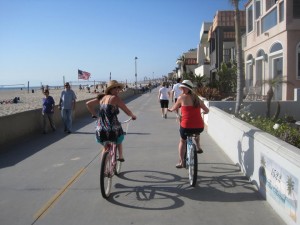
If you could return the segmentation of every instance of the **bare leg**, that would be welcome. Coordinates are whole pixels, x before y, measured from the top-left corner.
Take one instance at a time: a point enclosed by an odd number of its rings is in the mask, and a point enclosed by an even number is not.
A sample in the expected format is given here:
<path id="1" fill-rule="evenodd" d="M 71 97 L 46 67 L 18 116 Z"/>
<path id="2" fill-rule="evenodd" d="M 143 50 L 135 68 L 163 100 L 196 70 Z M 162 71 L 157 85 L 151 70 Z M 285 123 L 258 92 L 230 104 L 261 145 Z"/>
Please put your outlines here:
<path id="1" fill-rule="evenodd" d="M 184 162 L 184 155 L 186 151 L 186 140 L 184 140 L 181 138 L 180 137 L 179 148 L 178 146 L 179 156 L 179 164 L 183 166 L 184 165 L 183 160 Z"/>
<path id="2" fill-rule="evenodd" d="M 119 159 L 124 159 L 123 154 L 123 149 L 122 144 L 117 144 L 117 146 L 119 153 Z"/>
<path id="3" fill-rule="evenodd" d="M 199 135 L 195 137 L 195 140 L 197 149 L 197 153 L 203 153 L 203 150 L 201 149 L 200 142 L 200 135 Z"/>
<path id="4" fill-rule="evenodd" d="M 195 139 L 197 149 L 200 149 L 200 135 L 198 136 L 196 136 Z"/>

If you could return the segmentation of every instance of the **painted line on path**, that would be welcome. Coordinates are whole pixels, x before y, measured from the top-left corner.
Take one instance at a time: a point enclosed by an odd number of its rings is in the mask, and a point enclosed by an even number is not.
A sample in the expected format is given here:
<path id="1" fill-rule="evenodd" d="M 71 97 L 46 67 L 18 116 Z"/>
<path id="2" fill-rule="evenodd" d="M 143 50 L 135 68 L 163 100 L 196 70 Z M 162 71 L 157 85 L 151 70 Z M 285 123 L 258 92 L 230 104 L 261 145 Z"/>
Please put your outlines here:
<path id="1" fill-rule="evenodd" d="M 33 224 L 44 215 L 45 215 L 49 208 L 54 205 L 54 203 L 58 201 L 58 200 L 68 188 L 69 187 L 75 182 L 77 178 L 85 172 L 85 168 L 81 168 L 64 186 L 51 198 L 49 200 L 41 209 L 37 211 L 37 212 L 34 216 L 35 221 L 31 224 Z"/>

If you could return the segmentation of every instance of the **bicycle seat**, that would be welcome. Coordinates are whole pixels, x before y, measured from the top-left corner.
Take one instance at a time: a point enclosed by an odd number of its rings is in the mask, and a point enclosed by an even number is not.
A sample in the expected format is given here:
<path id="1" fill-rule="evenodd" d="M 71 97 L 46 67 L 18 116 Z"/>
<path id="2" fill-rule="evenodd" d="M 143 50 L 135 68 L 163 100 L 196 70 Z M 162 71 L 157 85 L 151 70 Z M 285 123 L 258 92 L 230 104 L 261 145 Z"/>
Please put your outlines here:
<path id="1" fill-rule="evenodd" d="M 187 136 L 195 137 L 200 135 L 200 132 L 191 132 L 193 133 L 188 132 L 184 134 Z"/>

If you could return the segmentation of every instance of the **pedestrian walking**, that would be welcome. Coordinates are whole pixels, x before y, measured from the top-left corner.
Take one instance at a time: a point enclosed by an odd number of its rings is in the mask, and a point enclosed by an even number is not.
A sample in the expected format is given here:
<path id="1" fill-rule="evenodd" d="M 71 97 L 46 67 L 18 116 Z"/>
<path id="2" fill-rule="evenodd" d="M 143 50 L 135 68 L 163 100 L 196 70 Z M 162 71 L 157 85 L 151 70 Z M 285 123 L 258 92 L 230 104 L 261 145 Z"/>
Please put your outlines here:
<path id="1" fill-rule="evenodd" d="M 73 90 L 72 91 L 70 85 L 67 81 L 64 86 L 65 88 L 62 92 L 60 97 L 59 108 L 61 111 L 61 116 L 63 121 L 64 127 L 64 132 L 67 133 L 71 133 L 72 123 L 72 113 L 74 109 L 75 111 L 76 96 Z"/>
<path id="2" fill-rule="evenodd" d="M 47 123 L 47 118 L 49 121 L 49 123 L 53 131 L 57 130 L 56 129 L 53 119 L 54 110 L 55 104 L 55 102 L 52 96 L 49 95 L 49 90 L 47 89 L 45 89 L 43 93 L 46 96 L 42 99 L 43 105 L 42 109 L 43 123 L 43 132 L 45 135 L 47 131 L 46 127 Z"/>

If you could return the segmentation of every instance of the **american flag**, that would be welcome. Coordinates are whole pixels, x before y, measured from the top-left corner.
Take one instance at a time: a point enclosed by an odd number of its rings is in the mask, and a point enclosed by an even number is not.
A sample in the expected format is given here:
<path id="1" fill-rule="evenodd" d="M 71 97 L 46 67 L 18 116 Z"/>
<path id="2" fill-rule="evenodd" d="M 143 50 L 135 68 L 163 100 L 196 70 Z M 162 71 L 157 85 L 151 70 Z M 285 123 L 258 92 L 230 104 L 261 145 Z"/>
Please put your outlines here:
<path id="1" fill-rule="evenodd" d="M 78 79 L 88 80 L 90 78 L 91 74 L 87 72 L 80 70 L 78 70 Z"/>

